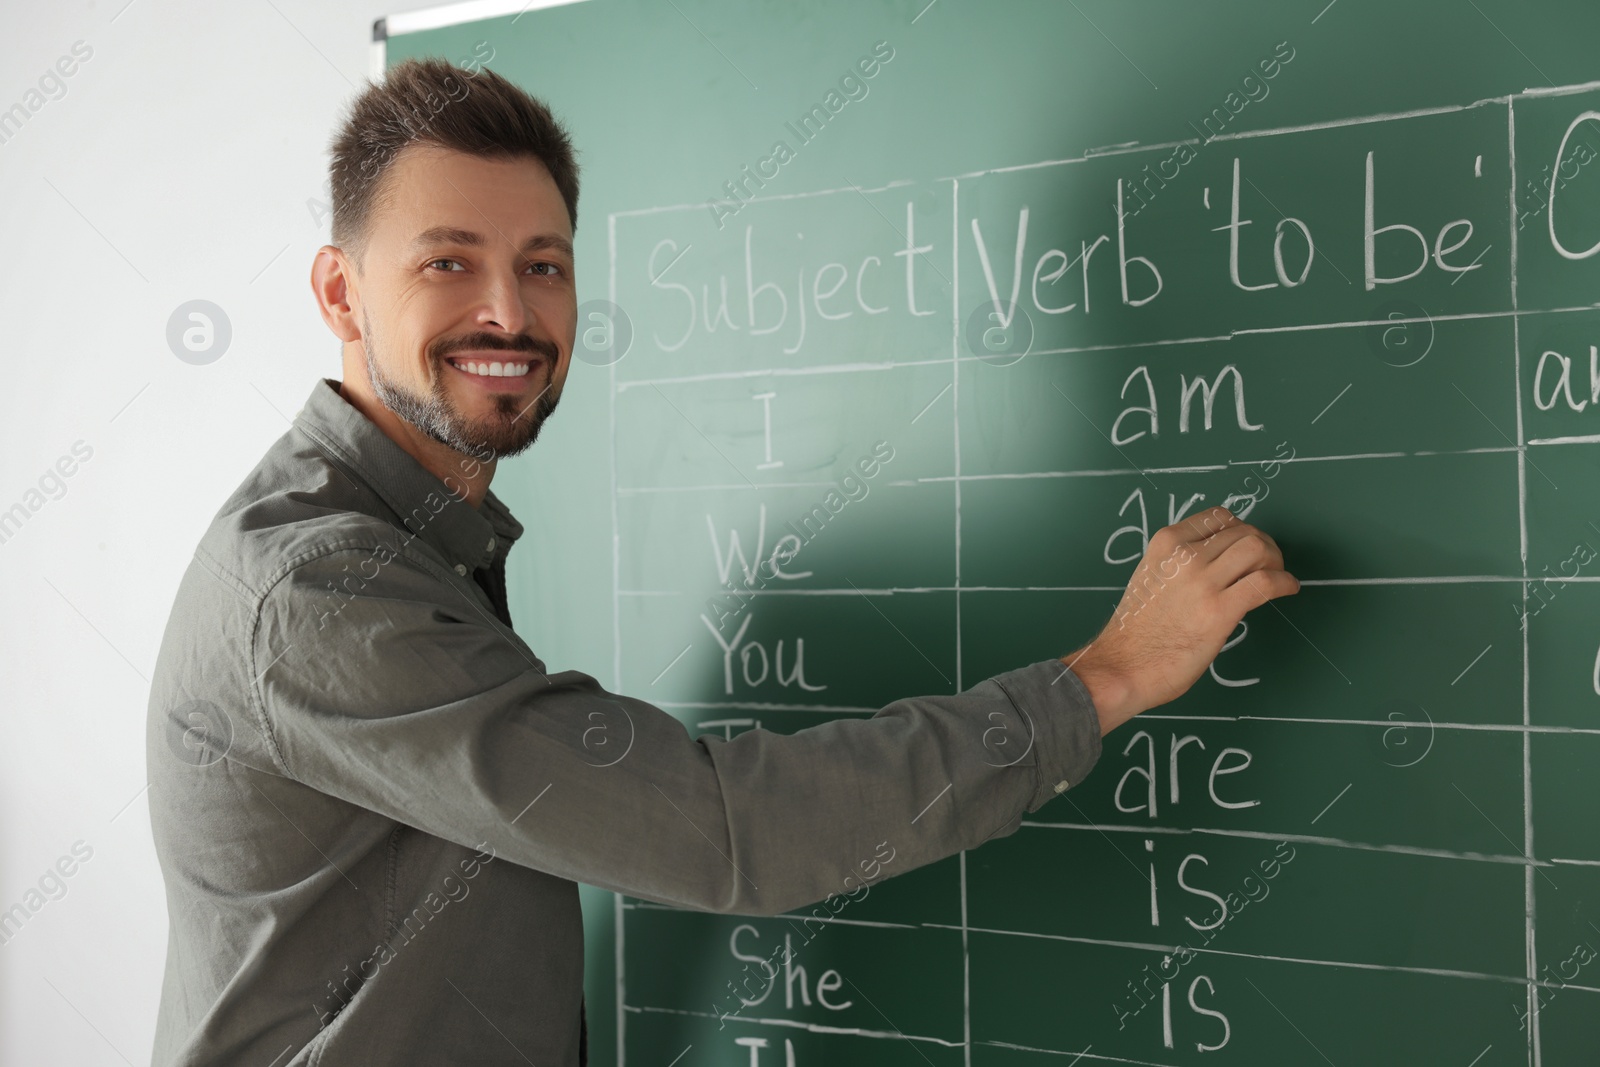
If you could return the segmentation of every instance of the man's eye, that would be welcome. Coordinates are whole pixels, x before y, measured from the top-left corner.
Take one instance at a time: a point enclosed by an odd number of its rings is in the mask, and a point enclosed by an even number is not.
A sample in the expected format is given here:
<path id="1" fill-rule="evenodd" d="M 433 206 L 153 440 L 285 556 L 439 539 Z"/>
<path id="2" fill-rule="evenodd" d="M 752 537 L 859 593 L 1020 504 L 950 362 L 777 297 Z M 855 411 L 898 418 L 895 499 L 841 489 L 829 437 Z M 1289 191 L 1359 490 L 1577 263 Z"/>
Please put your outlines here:
<path id="1" fill-rule="evenodd" d="M 564 275 L 564 270 L 560 265 L 549 262 L 536 262 L 528 265 L 540 276 L 552 278 Z M 464 270 L 459 261 L 449 258 L 440 258 L 428 262 L 427 267 L 435 268 L 447 273 L 458 273 Z M 451 266 L 440 268 L 439 264 L 446 264 Z"/>

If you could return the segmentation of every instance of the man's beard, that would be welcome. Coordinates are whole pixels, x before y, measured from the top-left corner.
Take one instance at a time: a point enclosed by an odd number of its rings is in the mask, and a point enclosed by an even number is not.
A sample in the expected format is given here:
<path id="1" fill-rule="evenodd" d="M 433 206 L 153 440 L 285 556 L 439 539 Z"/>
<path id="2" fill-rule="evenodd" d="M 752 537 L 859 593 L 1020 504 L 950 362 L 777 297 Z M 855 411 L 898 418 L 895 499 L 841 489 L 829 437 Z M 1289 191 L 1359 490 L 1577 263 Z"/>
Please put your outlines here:
<path id="1" fill-rule="evenodd" d="M 427 396 L 419 395 L 383 373 L 381 359 L 377 358 L 370 320 L 363 308 L 363 342 L 367 372 L 376 397 L 395 414 L 443 445 L 484 462 L 519 454 L 534 443 L 546 419 L 555 411 L 558 402 L 549 384 L 530 402 L 508 393 L 492 396 L 497 413 L 474 420 L 458 412 L 442 383 L 444 358 L 430 351 L 430 365 L 440 368 Z M 559 354 L 552 343 L 532 340 L 514 350 L 525 354 L 531 346 L 543 359 L 549 375 L 553 374 Z M 490 347 L 481 335 L 451 346 L 457 349 Z"/>

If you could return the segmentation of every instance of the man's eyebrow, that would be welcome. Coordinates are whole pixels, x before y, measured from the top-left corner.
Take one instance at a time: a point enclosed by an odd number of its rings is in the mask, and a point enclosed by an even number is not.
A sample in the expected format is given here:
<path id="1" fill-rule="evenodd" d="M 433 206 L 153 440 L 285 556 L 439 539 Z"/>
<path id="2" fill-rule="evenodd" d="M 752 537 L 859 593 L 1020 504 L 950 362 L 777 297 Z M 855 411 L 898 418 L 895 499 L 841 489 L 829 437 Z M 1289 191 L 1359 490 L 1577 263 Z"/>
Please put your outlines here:
<path id="1" fill-rule="evenodd" d="M 435 226 L 421 232 L 412 242 L 413 248 L 422 248 L 442 244 L 454 244 L 480 248 L 488 243 L 484 235 L 472 230 L 448 226 Z M 546 250 L 555 250 L 570 259 L 574 258 L 573 246 L 569 240 L 559 234 L 536 234 L 523 243 L 521 252 L 525 254 Z"/>

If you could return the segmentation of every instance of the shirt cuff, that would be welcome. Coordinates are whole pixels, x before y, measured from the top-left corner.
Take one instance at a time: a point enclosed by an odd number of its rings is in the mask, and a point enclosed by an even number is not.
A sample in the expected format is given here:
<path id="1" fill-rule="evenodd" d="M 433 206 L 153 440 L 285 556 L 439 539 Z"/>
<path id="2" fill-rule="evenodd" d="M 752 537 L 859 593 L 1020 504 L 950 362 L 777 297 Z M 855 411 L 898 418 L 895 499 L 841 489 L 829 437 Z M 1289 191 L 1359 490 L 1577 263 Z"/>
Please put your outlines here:
<path id="1" fill-rule="evenodd" d="M 1034 812 L 1053 797 L 1077 785 L 1089 774 L 1101 755 L 1102 745 L 1099 717 L 1090 694 L 1075 673 L 1060 659 L 1049 659 L 993 677 L 1033 729 L 1035 790 L 1026 811 Z"/>

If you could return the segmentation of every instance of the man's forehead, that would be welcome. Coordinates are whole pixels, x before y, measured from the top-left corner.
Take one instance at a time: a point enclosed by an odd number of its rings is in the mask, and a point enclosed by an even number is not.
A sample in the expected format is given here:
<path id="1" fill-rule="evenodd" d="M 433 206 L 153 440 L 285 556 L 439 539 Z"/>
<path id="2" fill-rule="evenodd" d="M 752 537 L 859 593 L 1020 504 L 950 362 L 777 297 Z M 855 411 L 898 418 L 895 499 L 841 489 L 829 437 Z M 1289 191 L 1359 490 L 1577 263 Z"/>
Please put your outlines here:
<path id="1" fill-rule="evenodd" d="M 426 227 L 417 233 L 410 244 L 411 249 L 420 251 L 443 245 L 457 245 L 471 247 L 486 247 L 497 241 L 514 239 L 508 234 L 486 233 L 476 228 L 442 224 Z M 574 246 L 564 234 L 545 231 L 529 235 L 519 246 L 519 251 L 528 254 L 541 251 L 553 251 L 572 259 Z"/>
<path id="2" fill-rule="evenodd" d="M 505 159 L 485 158 L 429 144 L 415 144 L 403 149 L 385 178 L 386 191 L 379 200 L 403 211 L 396 237 L 413 250 L 447 244 L 474 247 L 513 243 L 524 253 L 543 251 L 573 256 L 570 221 L 565 202 L 543 162 L 532 155 Z M 463 186 L 473 168 L 497 178 L 532 178 L 546 195 L 526 196 L 524 191 Z M 497 193 L 510 192 L 509 202 Z"/>

